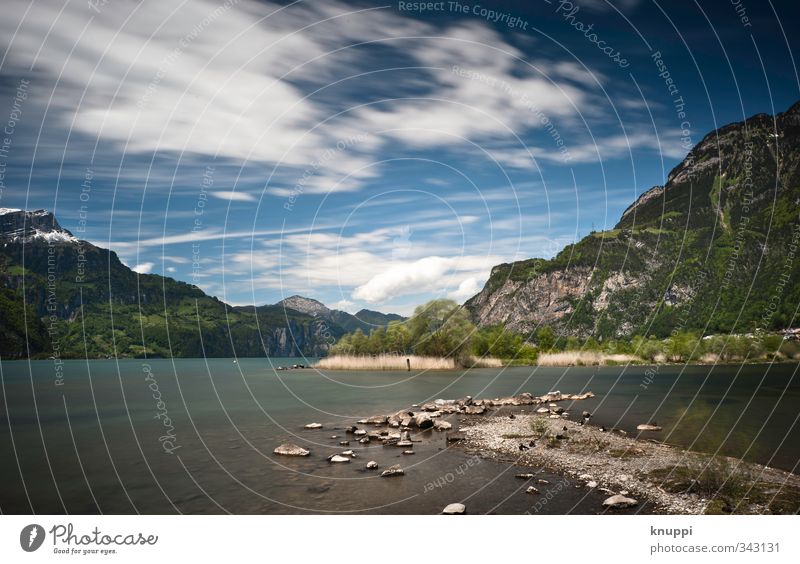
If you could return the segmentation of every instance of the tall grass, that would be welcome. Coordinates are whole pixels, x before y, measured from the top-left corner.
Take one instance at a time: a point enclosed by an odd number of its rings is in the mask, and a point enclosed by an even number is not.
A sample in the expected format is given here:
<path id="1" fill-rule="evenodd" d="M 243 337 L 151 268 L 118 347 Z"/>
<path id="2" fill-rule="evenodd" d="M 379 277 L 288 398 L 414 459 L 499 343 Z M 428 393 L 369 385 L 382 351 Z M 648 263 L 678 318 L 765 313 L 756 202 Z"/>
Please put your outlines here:
<path id="1" fill-rule="evenodd" d="M 623 354 L 609 354 L 593 351 L 564 351 L 566 352 L 546 353 L 540 354 L 538 358 L 538 365 L 556 367 L 601 365 L 611 363 L 622 363 L 640 360 L 636 356 Z"/>
<path id="2" fill-rule="evenodd" d="M 412 370 L 451 370 L 456 368 L 455 361 L 451 358 L 418 356 L 414 355 L 402 356 L 391 354 L 381 354 L 373 356 L 359 355 L 335 355 L 320 359 L 315 366 L 315 368 L 337 370 L 406 370 L 408 358 Z"/>

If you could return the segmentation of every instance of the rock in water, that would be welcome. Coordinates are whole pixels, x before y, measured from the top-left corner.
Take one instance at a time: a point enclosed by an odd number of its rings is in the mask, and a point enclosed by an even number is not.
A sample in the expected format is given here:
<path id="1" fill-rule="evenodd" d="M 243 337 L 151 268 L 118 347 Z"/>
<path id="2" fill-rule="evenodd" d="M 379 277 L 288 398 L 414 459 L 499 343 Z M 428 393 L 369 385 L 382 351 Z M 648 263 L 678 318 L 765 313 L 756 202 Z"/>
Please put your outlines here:
<path id="1" fill-rule="evenodd" d="M 416 426 L 420 429 L 425 429 L 433 427 L 434 423 L 429 414 L 424 412 L 422 412 L 414 415 L 414 422 Z"/>
<path id="2" fill-rule="evenodd" d="M 534 474 L 530 473 L 524 473 L 520 474 L 516 474 L 515 476 L 516 478 L 528 480 L 534 478 Z"/>
<path id="3" fill-rule="evenodd" d="M 441 420 L 437 420 L 434 424 L 434 429 L 440 431 L 446 431 L 452 429 L 452 424 L 446 421 Z"/>
<path id="4" fill-rule="evenodd" d="M 486 408 L 483 406 L 468 406 L 464 408 L 464 413 L 470 415 L 482 415 L 486 413 Z"/>
<path id="5" fill-rule="evenodd" d="M 637 505 L 638 501 L 634 499 L 623 496 L 618 494 L 608 498 L 603 502 L 603 506 L 613 508 L 618 508 L 629 507 Z"/>
<path id="6" fill-rule="evenodd" d="M 356 457 L 356 453 L 352 450 L 348 450 L 341 453 L 342 456 L 348 456 L 352 458 Z"/>
<path id="7" fill-rule="evenodd" d="M 637 430 L 642 431 L 661 431 L 662 427 L 657 425 L 651 424 L 641 424 L 637 426 Z"/>
<path id="8" fill-rule="evenodd" d="M 446 515 L 460 515 L 465 514 L 466 508 L 464 504 L 458 503 L 453 503 L 448 505 L 443 509 L 442 513 Z"/>
<path id="9" fill-rule="evenodd" d="M 533 486 L 531 486 L 527 488 L 526 493 L 531 494 L 538 494 L 540 493 L 538 489 Z"/>
<path id="10" fill-rule="evenodd" d="M 323 425 L 319 423 L 309 423 L 304 426 L 304 428 L 309 429 L 319 429 L 323 427 Z"/>
<path id="11" fill-rule="evenodd" d="M 299 446 L 291 443 L 283 443 L 274 449 L 274 454 L 282 455 L 287 456 L 308 456 L 310 453 L 310 451 Z"/>
<path id="12" fill-rule="evenodd" d="M 375 461 L 369 461 L 366 465 L 366 469 L 377 469 L 378 467 L 378 463 Z"/>
<path id="13" fill-rule="evenodd" d="M 381 473 L 381 477 L 385 477 L 400 476 L 404 474 L 404 470 L 400 467 L 399 463 L 388 468 Z"/>
<path id="14" fill-rule="evenodd" d="M 328 458 L 328 462 L 335 463 L 348 463 L 352 460 L 349 456 L 337 455 L 333 455 Z"/>

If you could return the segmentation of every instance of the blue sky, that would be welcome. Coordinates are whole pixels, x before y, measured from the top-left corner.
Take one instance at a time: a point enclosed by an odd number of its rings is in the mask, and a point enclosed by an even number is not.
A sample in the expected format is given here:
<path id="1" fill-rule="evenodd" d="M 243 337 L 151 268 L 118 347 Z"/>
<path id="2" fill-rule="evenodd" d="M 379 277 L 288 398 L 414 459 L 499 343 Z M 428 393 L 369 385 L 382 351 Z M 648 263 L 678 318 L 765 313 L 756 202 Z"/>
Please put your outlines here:
<path id="1" fill-rule="evenodd" d="M 798 10 L 794 2 L 664 2 L 625 0 L 430 3 L 422 12 L 416 3 L 202 1 L 133 3 L 110 0 L 30 3 L 14 0 L 5 4 L 0 29 L 0 114 L 9 150 L 0 156 L 0 207 L 54 209 L 63 226 L 95 244 L 113 249 L 131 267 L 188 281 L 232 304 L 271 303 L 298 293 L 350 311 L 366 308 L 406 313 L 433 296 L 464 300 L 479 290 L 494 264 L 537 256 L 547 257 L 593 229 L 610 228 L 640 192 L 663 182 L 668 172 L 709 130 L 760 112 L 778 113 L 800 99 L 796 67 Z"/>

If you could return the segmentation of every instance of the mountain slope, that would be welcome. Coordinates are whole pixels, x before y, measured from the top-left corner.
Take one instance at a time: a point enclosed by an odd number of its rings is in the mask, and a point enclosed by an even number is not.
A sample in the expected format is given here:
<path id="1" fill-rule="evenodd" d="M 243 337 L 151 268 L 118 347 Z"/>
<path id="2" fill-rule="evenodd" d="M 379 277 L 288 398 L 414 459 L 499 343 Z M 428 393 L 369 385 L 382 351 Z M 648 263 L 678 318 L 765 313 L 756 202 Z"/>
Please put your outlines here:
<path id="1" fill-rule="evenodd" d="M 666 184 L 649 189 L 626 210 L 613 230 L 592 233 L 550 259 L 533 259 L 495 266 L 483 290 L 465 303 L 479 326 L 502 324 L 515 331 L 528 332 L 550 324 L 566 335 L 607 337 L 643 333 L 665 336 L 674 330 L 739 331 L 781 328 L 790 324 L 800 299 L 800 258 L 794 256 L 800 239 L 800 103 L 774 118 L 763 113 L 722 128 L 706 136 L 669 175 Z"/>
<path id="2" fill-rule="evenodd" d="M 313 315 L 282 306 L 232 307 L 188 284 L 158 275 L 137 274 L 121 263 L 116 253 L 77 239 L 60 226 L 51 212 L 0 209 L 0 278 L 3 282 L 0 292 L 0 355 L 4 358 L 44 357 L 54 355 L 63 357 L 152 356 L 199 357 L 242 356 L 321 356 L 345 330 Z"/>
<path id="3" fill-rule="evenodd" d="M 331 326 L 340 327 L 347 333 L 360 329 L 366 334 L 379 327 L 386 327 L 392 321 L 401 321 L 406 318 L 396 314 L 386 314 L 372 310 L 362 309 L 354 315 L 340 310 L 330 309 L 319 301 L 301 296 L 295 295 L 274 304 L 277 306 L 289 308 L 305 313 L 313 317 L 327 321 Z"/>

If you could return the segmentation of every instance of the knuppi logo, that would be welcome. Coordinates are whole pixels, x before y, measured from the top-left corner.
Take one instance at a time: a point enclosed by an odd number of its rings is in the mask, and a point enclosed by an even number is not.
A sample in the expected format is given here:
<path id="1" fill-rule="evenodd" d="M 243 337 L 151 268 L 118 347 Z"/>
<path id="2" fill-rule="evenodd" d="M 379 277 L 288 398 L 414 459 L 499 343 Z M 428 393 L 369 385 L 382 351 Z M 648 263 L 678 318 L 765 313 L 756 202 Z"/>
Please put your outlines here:
<path id="1" fill-rule="evenodd" d="M 31 524 L 23 528 L 20 534 L 20 544 L 22 549 L 27 552 L 33 552 L 40 548 L 45 539 L 45 531 L 43 527 L 37 524 Z"/>

